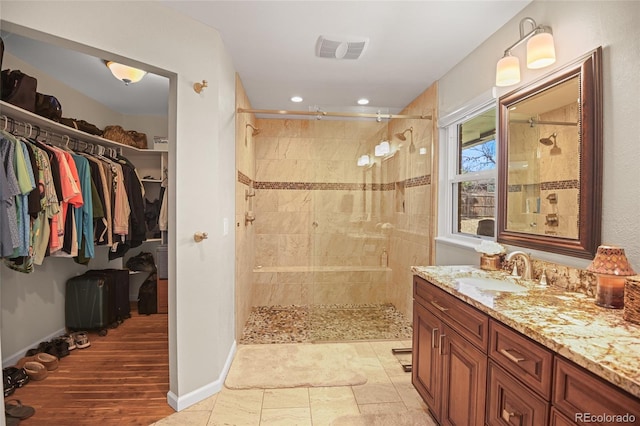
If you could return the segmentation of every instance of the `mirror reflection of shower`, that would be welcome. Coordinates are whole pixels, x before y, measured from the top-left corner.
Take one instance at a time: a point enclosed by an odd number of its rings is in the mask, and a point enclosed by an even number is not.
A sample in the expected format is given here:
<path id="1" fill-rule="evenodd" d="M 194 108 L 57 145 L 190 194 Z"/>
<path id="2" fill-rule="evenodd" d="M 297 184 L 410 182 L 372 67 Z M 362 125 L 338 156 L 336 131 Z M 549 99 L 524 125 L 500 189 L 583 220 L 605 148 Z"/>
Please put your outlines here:
<path id="1" fill-rule="evenodd" d="M 542 138 L 538 141 L 544 145 L 549 146 L 553 145 L 553 147 L 550 151 L 551 156 L 552 155 L 557 155 L 561 153 L 561 149 L 557 146 L 557 133 L 554 132 L 553 134 L 546 138 Z"/>

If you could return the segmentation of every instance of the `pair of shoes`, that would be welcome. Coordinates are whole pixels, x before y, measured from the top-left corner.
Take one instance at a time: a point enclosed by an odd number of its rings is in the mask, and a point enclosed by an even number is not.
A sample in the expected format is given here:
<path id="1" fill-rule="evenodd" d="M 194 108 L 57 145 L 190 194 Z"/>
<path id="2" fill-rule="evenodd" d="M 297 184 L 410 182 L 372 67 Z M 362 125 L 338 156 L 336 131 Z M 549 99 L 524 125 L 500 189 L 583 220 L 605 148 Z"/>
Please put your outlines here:
<path id="1" fill-rule="evenodd" d="M 80 349 L 84 349 L 89 347 L 91 344 L 89 340 L 88 333 L 86 332 L 77 332 L 72 334 L 73 338 L 74 338 L 76 347 Z"/>
<path id="2" fill-rule="evenodd" d="M 37 381 L 44 380 L 48 376 L 48 372 L 47 368 L 42 363 L 35 361 L 28 361 L 24 363 L 24 369 L 29 376 L 30 380 Z"/>
<path id="3" fill-rule="evenodd" d="M 7 426 L 11 425 L 15 425 L 19 424 L 21 420 L 27 419 L 35 414 L 35 410 L 32 406 L 23 405 L 20 400 L 12 399 L 5 402 L 5 417 Z"/>
<path id="4" fill-rule="evenodd" d="M 34 361 L 43 365 L 48 371 L 52 371 L 58 369 L 59 361 L 57 357 L 48 353 L 40 353 L 35 355 Z"/>

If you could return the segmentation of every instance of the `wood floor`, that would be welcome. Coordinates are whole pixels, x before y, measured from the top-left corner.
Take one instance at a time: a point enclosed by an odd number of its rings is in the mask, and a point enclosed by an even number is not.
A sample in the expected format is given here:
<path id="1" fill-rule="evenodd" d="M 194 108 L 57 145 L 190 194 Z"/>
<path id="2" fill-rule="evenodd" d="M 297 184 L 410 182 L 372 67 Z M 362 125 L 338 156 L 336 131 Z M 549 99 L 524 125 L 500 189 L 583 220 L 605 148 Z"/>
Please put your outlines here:
<path id="1" fill-rule="evenodd" d="M 58 369 L 51 372 L 43 381 L 31 382 L 6 399 L 16 398 L 37 410 L 34 416 L 21 422 L 20 426 L 45 425 L 63 426 L 90 425 L 148 425 L 175 412 L 167 403 L 167 393 L 169 389 L 168 344 L 168 319 L 166 314 L 138 315 L 136 308 L 132 306 L 132 318 L 126 320 L 118 328 L 110 329 L 107 336 L 101 337 L 94 333 L 90 333 L 91 348 L 71 350 L 70 355 L 60 360 Z"/>

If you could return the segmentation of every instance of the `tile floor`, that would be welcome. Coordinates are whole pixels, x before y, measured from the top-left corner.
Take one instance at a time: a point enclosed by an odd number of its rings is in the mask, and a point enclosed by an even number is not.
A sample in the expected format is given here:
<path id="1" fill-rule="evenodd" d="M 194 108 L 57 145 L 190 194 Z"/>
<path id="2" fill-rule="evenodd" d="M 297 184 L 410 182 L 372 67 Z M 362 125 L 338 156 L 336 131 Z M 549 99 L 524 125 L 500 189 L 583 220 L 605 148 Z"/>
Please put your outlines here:
<path id="1" fill-rule="evenodd" d="M 352 342 L 360 358 L 362 369 L 368 380 L 366 384 L 355 386 L 277 389 L 232 390 L 225 388 L 217 394 L 197 404 L 157 422 L 157 426 L 205 426 L 231 425 L 244 426 L 281 425 L 286 426 L 301 425 L 330 425 L 332 421 L 346 415 L 401 412 L 409 410 L 427 410 L 426 406 L 411 383 L 411 374 L 403 371 L 401 363 L 410 363 L 410 355 L 392 355 L 391 348 L 411 347 L 411 340 Z M 332 343 L 316 343 L 331 351 Z"/>

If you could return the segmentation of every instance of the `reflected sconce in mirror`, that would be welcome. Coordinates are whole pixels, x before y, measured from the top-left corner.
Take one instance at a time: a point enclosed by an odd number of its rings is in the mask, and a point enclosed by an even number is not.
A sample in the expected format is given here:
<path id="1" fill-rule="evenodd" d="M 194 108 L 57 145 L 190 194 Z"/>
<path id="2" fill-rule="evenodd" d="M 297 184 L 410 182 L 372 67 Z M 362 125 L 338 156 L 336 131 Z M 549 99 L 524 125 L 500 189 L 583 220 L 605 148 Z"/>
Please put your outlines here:
<path id="1" fill-rule="evenodd" d="M 111 72 L 113 76 L 119 80 L 123 81 L 127 86 L 131 83 L 136 83 L 143 79 L 147 72 L 139 69 L 118 63 L 111 61 L 104 62 Z"/>
<path id="2" fill-rule="evenodd" d="M 596 275 L 597 283 L 595 304 L 602 307 L 608 308 L 619 309 L 624 307 L 625 277 L 635 275 L 635 273 L 628 261 L 623 248 L 612 246 L 605 246 L 603 245 L 598 247 L 596 255 L 592 262 L 586 270 Z"/>
<path id="3" fill-rule="evenodd" d="M 530 69 L 536 69 L 543 68 L 552 64 L 556 61 L 554 43 L 551 28 L 547 26 L 539 25 L 531 18 L 527 17 L 520 20 L 520 39 L 505 50 L 503 58 L 498 61 L 496 69 L 496 85 L 500 87 L 509 86 L 516 84 L 520 82 L 520 68 L 519 59 L 515 56 L 511 56 L 511 50 L 527 40 L 527 67 Z M 532 30 L 525 34 L 525 24 L 531 24 Z"/>

